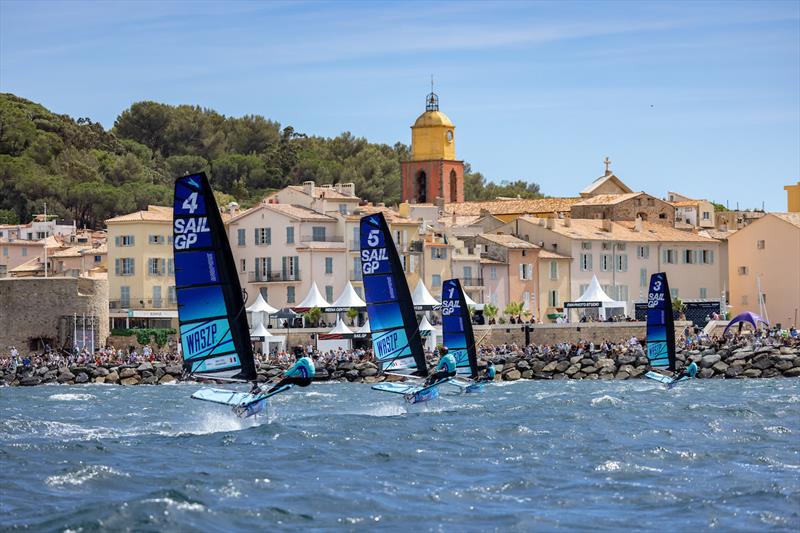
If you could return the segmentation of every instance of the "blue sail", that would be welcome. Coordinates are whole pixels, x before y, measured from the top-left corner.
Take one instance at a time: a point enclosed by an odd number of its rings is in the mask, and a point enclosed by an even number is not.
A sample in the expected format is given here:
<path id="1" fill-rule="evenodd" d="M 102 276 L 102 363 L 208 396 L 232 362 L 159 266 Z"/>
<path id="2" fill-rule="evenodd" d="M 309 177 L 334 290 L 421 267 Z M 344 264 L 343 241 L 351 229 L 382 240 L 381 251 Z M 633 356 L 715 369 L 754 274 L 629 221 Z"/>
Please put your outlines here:
<path id="1" fill-rule="evenodd" d="M 395 246 L 384 218 L 381 212 L 361 218 L 360 233 L 361 257 L 364 291 L 372 338 L 374 354 L 383 371 L 393 371 L 424 376 L 428 373 L 421 339 L 411 296 Z"/>
<path id="2" fill-rule="evenodd" d="M 191 374 L 201 374 L 210 377 L 233 377 L 246 380 L 255 380 L 256 372 L 249 336 L 241 288 L 222 219 L 207 178 L 202 173 L 179 178 L 175 183 L 173 214 L 173 249 L 181 344 L 185 370 Z"/>
<path id="3" fill-rule="evenodd" d="M 451 354 L 455 357 L 457 373 L 470 376 L 476 378 L 478 374 L 476 349 L 473 330 L 468 308 L 463 290 L 458 279 L 451 279 L 443 282 L 442 289 L 442 302 L 441 306 L 443 335 L 443 342 Z"/>
<path id="4" fill-rule="evenodd" d="M 667 369 L 673 371 L 675 370 L 675 336 L 673 315 L 671 299 L 666 273 L 656 273 L 651 275 L 647 303 L 647 354 L 651 367 Z"/>

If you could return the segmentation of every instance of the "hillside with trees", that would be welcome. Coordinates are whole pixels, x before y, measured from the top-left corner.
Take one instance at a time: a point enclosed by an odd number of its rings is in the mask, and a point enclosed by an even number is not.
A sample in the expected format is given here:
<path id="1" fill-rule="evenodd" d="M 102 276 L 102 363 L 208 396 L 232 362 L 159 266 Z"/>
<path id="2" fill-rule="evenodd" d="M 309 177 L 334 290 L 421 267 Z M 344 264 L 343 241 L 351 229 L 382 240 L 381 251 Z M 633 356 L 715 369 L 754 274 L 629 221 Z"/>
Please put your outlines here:
<path id="1" fill-rule="evenodd" d="M 400 161 L 409 158 L 409 148 L 400 142 L 392 146 L 372 143 L 346 132 L 334 138 L 310 136 L 258 115 L 227 117 L 209 109 L 188 105 L 174 106 L 153 102 L 137 102 L 121 113 L 110 131 L 88 118 L 77 118 L 53 113 L 40 105 L 8 93 L 0 95 L 0 223 L 26 222 L 47 203 L 48 212 L 86 227 L 100 228 L 107 218 L 145 208 L 149 204 L 170 205 L 174 178 L 189 172 L 207 171 L 216 190 L 227 199 L 231 197 L 247 208 L 272 190 L 311 179 L 318 183 L 353 182 L 360 197 L 393 205 L 400 200 Z M 469 201 L 505 196 L 540 197 L 539 186 L 522 181 L 496 184 L 466 167 L 465 194 Z"/>

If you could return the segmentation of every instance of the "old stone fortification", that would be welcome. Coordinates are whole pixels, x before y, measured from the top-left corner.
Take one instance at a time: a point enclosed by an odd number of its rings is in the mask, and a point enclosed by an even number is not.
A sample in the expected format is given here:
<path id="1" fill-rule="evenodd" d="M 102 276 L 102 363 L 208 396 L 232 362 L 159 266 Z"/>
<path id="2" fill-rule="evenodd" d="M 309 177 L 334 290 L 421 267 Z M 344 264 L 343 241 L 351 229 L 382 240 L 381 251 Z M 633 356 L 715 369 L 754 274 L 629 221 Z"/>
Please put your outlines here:
<path id="1" fill-rule="evenodd" d="M 25 350 L 34 349 L 40 351 L 38 339 L 43 339 L 54 348 L 72 343 L 72 314 L 95 316 L 97 321 L 95 333 L 97 347 L 107 338 L 109 321 L 108 310 L 108 283 L 106 279 L 62 277 L 32 277 L 30 278 L 0 278 L 0 349 L 5 350 L 7 346 L 16 346 L 22 354 Z"/>

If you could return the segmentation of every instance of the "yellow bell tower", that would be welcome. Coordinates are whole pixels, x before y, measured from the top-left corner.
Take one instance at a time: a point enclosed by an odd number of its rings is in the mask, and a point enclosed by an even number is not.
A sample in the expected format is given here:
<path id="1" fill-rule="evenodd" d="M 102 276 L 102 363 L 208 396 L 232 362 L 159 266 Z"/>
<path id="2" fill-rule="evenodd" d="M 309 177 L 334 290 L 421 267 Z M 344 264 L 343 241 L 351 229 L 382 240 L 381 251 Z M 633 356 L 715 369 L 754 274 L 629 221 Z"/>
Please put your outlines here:
<path id="1" fill-rule="evenodd" d="M 463 181 L 464 167 L 463 162 L 455 159 L 454 125 L 446 115 L 439 111 L 438 97 L 433 91 L 426 97 L 426 111 L 420 115 L 412 127 L 411 160 L 401 162 L 402 189 L 402 201 L 419 204 L 432 203 L 438 199 L 455 203 L 464 201 L 464 192 Z"/>
<path id="2" fill-rule="evenodd" d="M 428 95 L 426 103 L 426 111 L 419 116 L 412 127 L 412 160 L 416 161 L 431 160 L 455 160 L 455 146 L 454 131 L 455 127 L 448 117 L 438 109 L 438 96 L 433 92 Z"/>

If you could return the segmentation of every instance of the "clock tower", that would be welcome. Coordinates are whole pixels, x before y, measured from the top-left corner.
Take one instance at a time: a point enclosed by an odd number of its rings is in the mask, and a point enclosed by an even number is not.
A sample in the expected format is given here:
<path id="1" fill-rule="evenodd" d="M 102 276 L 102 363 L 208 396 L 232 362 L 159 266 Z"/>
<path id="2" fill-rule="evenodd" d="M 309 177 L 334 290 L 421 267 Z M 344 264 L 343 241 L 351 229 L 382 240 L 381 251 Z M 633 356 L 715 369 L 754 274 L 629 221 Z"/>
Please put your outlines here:
<path id="1" fill-rule="evenodd" d="M 454 131 L 455 127 L 447 116 L 439 111 L 438 96 L 432 92 L 426 97 L 426 111 L 420 115 L 412 127 L 411 160 L 401 162 L 402 189 L 402 201 L 412 203 L 435 203 L 438 197 L 447 202 L 464 202 L 464 168 L 463 161 L 456 160 Z"/>

